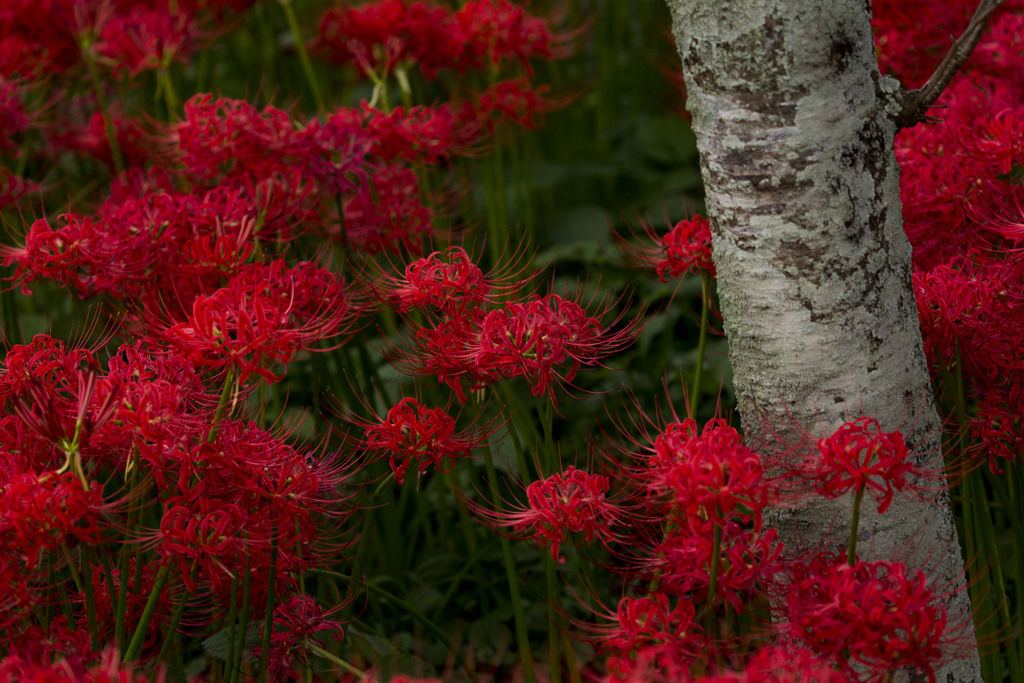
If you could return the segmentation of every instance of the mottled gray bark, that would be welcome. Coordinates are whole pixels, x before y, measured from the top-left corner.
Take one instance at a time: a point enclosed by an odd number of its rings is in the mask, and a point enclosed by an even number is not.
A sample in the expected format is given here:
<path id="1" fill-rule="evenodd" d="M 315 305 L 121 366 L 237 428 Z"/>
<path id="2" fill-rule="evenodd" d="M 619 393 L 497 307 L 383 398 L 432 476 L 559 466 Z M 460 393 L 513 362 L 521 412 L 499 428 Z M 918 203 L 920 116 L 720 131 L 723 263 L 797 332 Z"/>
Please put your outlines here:
<path id="1" fill-rule="evenodd" d="M 940 422 L 934 409 L 911 282 L 911 250 L 902 228 L 898 170 L 893 150 L 899 83 L 878 73 L 867 0 L 669 0 L 702 166 L 722 310 L 740 409 L 748 439 L 768 456 L 798 457 L 781 444 L 802 442 L 810 447 L 845 421 L 864 414 L 877 418 L 885 430 L 901 429 L 922 463 L 941 469 Z M 881 517 L 866 498 L 859 536 L 859 554 L 870 559 L 906 559 L 911 566 L 926 563 L 937 587 L 960 586 L 950 599 L 949 612 L 963 622 L 961 658 L 942 668 L 939 681 L 981 682 L 966 592 L 962 589 L 963 565 L 946 494 L 922 502 L 902 497 Z M 831 537 L 840 550 L 849 528 L 852 497 L 774 513 L 772 522 L 790 544 Z"/>

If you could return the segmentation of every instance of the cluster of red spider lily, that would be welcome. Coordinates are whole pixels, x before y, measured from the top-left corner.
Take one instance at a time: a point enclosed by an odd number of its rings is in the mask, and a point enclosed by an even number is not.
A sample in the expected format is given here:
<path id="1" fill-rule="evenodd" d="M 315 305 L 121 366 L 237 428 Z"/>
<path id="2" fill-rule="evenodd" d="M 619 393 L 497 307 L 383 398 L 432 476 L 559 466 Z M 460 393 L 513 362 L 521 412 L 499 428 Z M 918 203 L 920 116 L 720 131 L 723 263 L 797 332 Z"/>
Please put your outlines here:
<path id="1" fill-rule="evenodd" d="M 621 583 L 626 596 L 585 623 L 551 609 L 552 628 L 597 646 L 587 674 L 608 681 L 887 681 L 906 667 L 928 676 L 956 655 L 970 615 L 946 613 L 942 587 L 893 559 L 872 559 L 864 548 L 785 547 L 763 520 L 767 507 L 799 505 L 815 496 L 872 496 L 883 514 L 896 495 L 928 495 L 912 456 L 900 433 L 884 432 L 871 417 L 855 418 L 818 442 L 781 480 L 723 419 L 625 420 L 617 449 L 563 466 L 552 429 L 555 403 L 578 392 L 577 379 L 631 344 L 642 323 L 619 302 L 546 291 L 522 266 L 484 270 L 459 241 L 474 227 L 451 219 L 471 180 L 463 163 L 493 151 L 569 99 L 551 99 L 530 65 L 567 56 L 579 31 L 556 33 L 557 20 L 505 0 L 479 0 L 452 7 L 426 0 L 385 0 L 325 10 L 308 52 L 348 66 L 372 84 L 371 102 L 333 109 L 324 104 L 301 34 L 295 36 L 317 115 L 203 93 L 179 104 L 173 72 L 240 24 L 253 2 L 55 0 L 49 3 L 7 2 L 0 10 L 0 131 L 0 205 L 27 212 L 40 193 L 62 190 L 36 168 L 91 157 L 110 168 L 112 183 L 97 204 L 26 222 L 17 245 L 2 248 L 11 290 L 55 285 L 100 307 L 122 331 L 88 346 L 41 335 L 14 344 L 15 320 L 5 306 L 9 343 L 0 388 L 0 679 L 23 681 L 161 681 L 187 647 L 216 635 L 225 646 L 202 680 L 368 680 L 333 647 L 358 620 L 360 556 L 379 491 L 485 460 L 491 501 L 462 492 L 466 510 L 501 533 L 524 680 L 536 676 L 508 542 L 523 539 L 544 550 L 551 601 L 562 578 L 601 571 Z M 1024 441 L 1019 250 L 1024 222 L 1019 193 L 1024 165 L 1024 93 L 1012 76 L 1024 68 L 1024 15 L 1017 5 L 1002 14 L 947 98 L 943 124 L 904 131 L 898 141 L 908 233 L 914 244 L 921 325 L 941 396 L 996 472 L 1018 466 Z M 368 398 L 377 386 L 342 387 L 340 438 L 307 442 L 261 418 L 293 362 L 316 354 L 365 379 L 365 345 L 353 337 L 376 316 L 396 331 L 390 360 L 409 381 L 397 399 Z M 940 42 L 969 19 L 968 2 L 903 16 L 903 3 L 875 8 L 884 66 L 911 80 L 935 65 Z M 709 221 L 698 215 L 623 249 L 625 258 L 664 282 L 692 273 L 714 278 Z M 111 86 L 138 86 L 155 81 L 168 117 L 132 115 Z M 555 637 L 541 668 L 553 679 L 580 669 Z M 514 443 L 519 478 L 496 473 L 491 450 L 502 437 Z M 414 105 L 411 83 L 446 83 L 451 100 L 434 106 Z M 319 602 L 310 585 L 332 575 L 348 581 L 333 603 Z M 280 4 L 295 31 L 294 10 L 283 0 Z"/>

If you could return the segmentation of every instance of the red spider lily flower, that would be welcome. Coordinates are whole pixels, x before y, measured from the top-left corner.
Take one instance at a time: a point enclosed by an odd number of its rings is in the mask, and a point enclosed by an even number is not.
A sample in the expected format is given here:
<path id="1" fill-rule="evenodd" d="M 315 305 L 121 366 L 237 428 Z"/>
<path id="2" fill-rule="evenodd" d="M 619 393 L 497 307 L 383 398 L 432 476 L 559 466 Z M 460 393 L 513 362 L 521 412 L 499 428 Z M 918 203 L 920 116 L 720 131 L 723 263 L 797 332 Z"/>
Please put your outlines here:
<path id="1" fill-rule="evenodd" d="M 774 528 L 759 533 L 752 529 L 745 529 L 738 522 L 730 521 L 723 526 L 716 584 L 717 595 L 730 603 L 737 614 L 744 612 L 753 594 L 757 591 L 773 586 L 786 564 L 782 557 L 783 545 L 779 542 Z M 714 549 L 713 538 L 714 522 L 694 516 L 677 519 L 667 533 L 665 539 L 652 549 L 652 558 L 645 563 L 646 571 L 658 584 L 661 591 L 674 595 L 686 595 L 697 604 L 704 604 L 713 598 L 707 595 Z"/>
<path id="2" fill-rule="evenodd" d="M 30 192 L 34 192 L 40 190 L 40 185 L 12 173 L 4 166 L 0 166 L 0 209 L 16 203 L 23 197 Z M 4 249 L 0 248 L 0 255 L 2 255 Z"/>
<path id="3" fill-rule="evenodd" d="M 530 14 L 522 7 L 507 0 L 473 0 L 464 4 L 454 15 L 468 39 L 464 49 L 469 60 L 481 68 L 490 65 L 497 65 L 508 58 L 517 60 L 530 72 L 530 59 L 554 60 L 568 57 L 571 53 L 571 43 L 575 34 L 555 35 L 547 20 Z"/>
<path id="4" fill-rule="evenodd" d="M 270 369 L 276 364 L 286 365 L 300 350 L 310 350 L 317 341 L 350 332 L 356 310 L 345 295 L 344 284 L 339 277 L 304 262 L 289 269 L 281 262 L 244 268 L 224 286 L 209 296 L 199 296 L 194 300 L 188 320 L 166 328 L 160 335 L 199 368 L 229 369 L 240 384 L 254 374 L 270 382 L 280 381 L 284 373 L 276 374 Z"/>
<path id="5" fill-rule="evenodd" d="M 903 490 L 908 485 L 907 476 L 917 472 L 910 458 L 901 432 L 884 432 L 876 419 L 864 416 L 840 426 L 830 437 L 819 440 L 818 445 L 820 457 L 811 463 L 815 489 L 820 495 L 833 499 L 852 491 L 866 490 L 877 500 L 879 513 L 884 513 L 890 506 L 895 492 Z"/>
<path id="6" fill-rule="evenodd" d="M 85 680 L 84 676 L 79 679 L 78 674 L 84 674 L 86 667 L 97 659 L 97 654 L 92 651 L 89 635 L 85 629 L 69 628 L 65 615 L 59 615 L 52 620 L 47 630 L 37 624 L 14 633 L 7 643 L 7 654 L 0 662 L 0 680 L 19 681 L 58 681 Z"/>
<path id="7" fill-rule="evenodd" d="M 647 597 L 638 598 L 628 597 L 621 599 L 614 619 L 616 623 L 603 629 L 606 633 L 601 641 L 601 649 L 610 653 L 608 664 L 611 681 L 662 680 L 685 680 L 689 678 L 690 666 L 700 655 L 708 644 L 696 620 L 696 611 L 692 603 L 682 597 L 675 599 L 674 606 L 667 595 L 660 593 Z M 633 676 L 641 672 L 652 677 L 638 679 Z"/>
<path id="8" fill-rule="evenodd" d="M 709 221 L 702 216 L 696 215 L 689 219 L 678 222 L 667 234 L 659 236 L 649 224 L 642 223 L 644 229 L 642 237 L 648 244 L 638 244 L 619 235 L 615 235 L 617 245 L 629 263 L 642 270 L 655 272 L 661 282 L 667 282 L 691 273 L 706 272 L 715 278 L 716 272 L 712 259 L 712 240 Z"/>
<path id="9" fill-rule="evenodd" d="M 55 388 L 36 380 L 29 385 L 28 396 L 15 396 L 13 400 L 15 414 L 31 429 L 58 448 L 69 454 L 81 451 L 86 447 L 93 432 L 112 418 L 118 408 L 118 392 L 116 387 L 109 387 L 99 406 L 91 410 L 99 379 L 96 370 L 78 370 L 77 406 L 73 421 L 61 414 L 59 401 L 55 401 Z"/>
<path id="10" fill-rule="evenodd" d="M 479 126 L 463 118 L 458 118 L 447 103 L 434 107 L 415 106 L 408 109 L 397 107 L 388 114 L 373 107 L 363 101 L 360 109 L 343 108 L 328 116 L 324 129 L 337 128 L 350 131 L 357 138 L 366 138 L 366 151 L 386 163 L 405 162 L 415 165 L 425 164 L 436 165 L 446 161 L 456 154 L 465 156 L 471 152 L 481 133 Z"/>
<path id="11" fill-rule="evenodd" d="M 385 251 L 397 253 L 401 248 L 413 253 L 420 253 L 424 239 L 431 235 L 433 231 L 430 208 L 422 203 L 419 181 L 415 173 L 410 169 L 394 165 L 382 165 L 357 191 L 345 204 L 343 209 L 346 232 L 347 245 L 374 255 Z"/>
<path id="12" fill-rule="evenodd" d="M 159 572 L 158 562 L 144 562 L 141 567 L 137 567 L 137 557 L 131 556 L 128 562 L 128 569 L 123 576 L 116 564 L 109 573 L 99 564 L 92 568 L 93 597 L 96 611 L 97 632 L 107 634 L 115 633 L 116 619 L 115 613 L 120 591 L 127 590 L 124 624 L 138 624 Z M 143 658 L 154 657 L 159 650 L 167 633 L 173 612 L 181 597 L 168 589 L 159 593 L 153 616 L 146 634 L 142 653 Z M 86 609 L 79 609 L 76 613 L 77 626 L 83 630 L 88 626 Z M 72 599 L 82 605 L 86 600 L 85 592 L 72 594 Z M 113 585 L 108 584 L 108 577 L 112 579 Z"/>
<path id="13" fill-rule="evenodd" d="M 248 522 L 248 516 L 242 507 L 211 496 L 173 496 L 166 501 L 159 531 L 152 539 L 165 562 L 176 566 L 184 584 L 191 591 L 195 591 L 197 586 L 196 579 L 201 578 L 205 580 L 231 574 L 230 567 L 238 566 L 240 558 L 244 553 L 243 533 Z M 199 572 L 196 576 L 193 568 Z"/>
<path id="14" fill-rule="evenodd" d="M 246 101 L 223 98 L 214 100 L 210 94 L 196 94 L 184 104 L 184 120 L 175 125 L 170 136 L 189 175 L 200 181 L 214 185 L 216 180 L 256 180 L 287 173 L 294 164 L 304 169 L 310 167 L 324 152 L 316 142 L 316 127 L 305 130 L 297 128 L 286 111 L 269 106 L 260 111 Z"/>
<path id="15" fill-rule="evenodd" d="M 95 352 L 87 348 L 66 348 L 64 342 L 44 334 L 34 336 L 30 343 L 13 345 L 3 360 L 4 371 L 0 375 L 0 400 L 5 401 L 12 395 L 26 394 L 35 383 L 40 383 L 57 391 L 67 389 L 78 378 L 78 372 L 81 365 L 96 366 Z M 75 403 L 69 399 L 67 404 L 58 410 L 72 415 L 76 409 L 72 407 Z"/>
<path id="16" fill-rule="evenodd" d="M 484 122 L 492 133 L 504 123 L 511 122 L 528 129 L 535 129 L 540 123 L 538 117 L 565 107 L 570 103 L 571 98 L 556 99 L 548 97 L 550 87 L 546 84 L 534 86 L 525 77 L 497 82 L 478 96 L 469 110 L 477 119 Z"/>
<path id="17" fill-rule="evenodd" d="M 692 679 L 692 683 L 856 683 L 860 680 L 849 673 L 835 669 L 830 661 L 816 656 L 810 651 L 804 648 L 786 648 L 775 645 L 770 645 L 761 648 L 751 656 L 740 671 L 732 672 L 720 672 L 696 679 Z"/>
<path id="18" fill-rule="evenodd" d="M 4 131 L 4 135 L 0 140 L 0 152 L 10 153 L 15 159 L 18 155 L 18 134 L 28 129 L 29 125 L 29 118 L 22 103 L 22 94 L 25 87 L 12 80 L 7 79 L 0 75 L 0 130 Z"/>
<path id="19" fill-rule="evenodd" d="M 311 47 L 337 62 L 353 62 L 364 75 L 375 74 L 386 77 L 400 64 L 418 62 L 426 78 L 434 78 L 439 70 L 445 68 L 464 68 L 461 62 L 466 38 L 449 10 L 427 2 L 400 0 L 378 0 L 354 7 L 338 7 L 327 11 L 320 20 L 318 36 Z"/>
<path id="20" fill-rule="evenodd" d="M 715 278 L 716 272 L 712 257 L 712 240 L 709 221 L 702 216 L 697 215 L 690 219 L 681 221 L 662 239 L 661 244 L 664 256 L 655 264 L 655 271 L 662 282 L 679 277 L 689 272 L 708 272 Z"/>
<path id="21" fill-rule="evenodd" d="M 601 324 L 602 313 L 591 318 L 579 304 L 555 294 L 536 296 L 526 301 L 506 303 L 503 307 L 485 312 L 479 308 L 468 308 L 442 320 L 433 327 L 419 327 L 416 332 L 419 349 L 401 361 L 411 374 L 432 374 L 455 391 L 460 401 L 467 400 L 463 382 L 469 380 L 471 390 L 478 390 L 496 381 L 522 375 L 530 382 L 532 395 L 548 394 L 553 397 L 555 384 L 571 383 L 581 367 L 598 365 L 604 357 L 628 345 L 635 336 L 638 320 L 619 326 L 617 320 L 607 327 Z"/>
<path id="22" fill-rule="evenodd" d="M 667 497 L 674 516 L 697 516 L 722 526 L 732 518 L 746 522 L 752 522 L 757 530 L 761 528 L 764 508 L 774 496 L 774 488 L 765 477 L 761 457 L 743 445 L 739 433 L 720 419 L 709 420 L 698 437 L 696 422 L 692 419 L 670 424 L 654 441 L 648 487 L 655 495 Z"/>
<path id="23" fill-rule="evenodd" d="M 27 295 L 31 294 L 30 284 L 40 279 L 55 281 L 62 286 L 75 288 L 82 297 L 96 293 L 91 273 L 102 267 L 88 252 L 88 247 L 97 241 L 101 234 L 98 225 L 88 218 L 84 219 L 70 214 L 59 217 L 67 223 L 64 228 L 53 229 L 46 219 L 37 219 L 30 227 L 25 237 L 26 242 L 23 248 L 4 246 L 0 247 L 4 265 L 18 264 L 11 280 L 21 283 L 21 291 Z"/>
<path id="24" fill-rule="evenodd" d="M 485 276 L 461 246 L 451 246 L 442 253 L 436 251 L 425 257 L 410 262 L 405 268 L 404 277 L 382 276 L 368 285 L 380 296 L 393 303 L 401 314 L 415 308 L 430 308 L 449 318 L 457 317 L 468 309 L 491 303 L 498 295 L 511 293 L 524 283 L 517 283 L 509 285 L 499 283 L 493 276 Z"/>
<path id="25" fill-rule="evenodd" d="M 470 502 L 470 507 L 486 521 L 499 526 L 512 526 L 512 537 L 529 539 L 539 547 L 550 547 L 552 558 L 561 564 L 566 560 L 560 553 L 561 546 L 567 542 L 569 534 L 580 533 L 586 543 L 595 540 L 606 544 L 617 538 L 612 528 L 621 522 L 622 512 L 618 504 L 607 498 L 611 483 L 607 476 L 592 474 L 569 465 L 563 472 L 557 473 L 543 480 L 533 482 L 526 487 L 527 506 L 508 511 L 491 511 Z"/>
<path id="26" fill-rule="evenodd" d="M 93 100 L 84 99 L 72 101 L 69 122 L 48 137 L 54 153 L 64 150 L 83 153 L 103 162 L 113 174 L 115 168 L 109 139 L 102 114 Z M 154 119 L 130 115 L 118 102 L 108 104 L 108 115 L 115 130 L 116 139 L 125 164 L 129 167 L 139 169 L 149 162 L 166 163 L 167 153 L 156 132 L 164 125 Z"/>
<path id="27" fill-rule="evenodd" d="M 116 74 L 127 73 L 133 77 L 144 71 L 166 69 L 176 61 L 184 62 L 195 41 L 193 17 L 179 8 L 174 14 L 165 7 L 146 7 L 141 5 L 133 7 L 125 14 L 117 15 L 105 24 L 94 47 L 98 60 L 112 68 Z"/>
<path id="28" fill-rule="evenodd" d="M 552 384 L 572 381 L 581 367 L 597 365 L 601 359 L 629 343 L 634 333 L 634 325 L 614 332 L 603 327 L 598 317 L 590 317 L 579 304 L 555 294 L 535 297 L 523 303 L 508 303 L 503 308 L 490 311 L 481 318 L 479 335 L 466 349 L 466 358 L 474 376 L 488 382 L 498 379 L 522 375 L 530 382 L 532 395 L 553 394 Z"/>
<path id="29" fill-rule="evenodd" d="M 85 543 L 95 542 L 98 538 L 102 504 L 102 493 L 98 482 L 93 482 L 86 490 L 73 473 L 58 474 L 50 472 L 41 475 L 26 473 L 12 477 L 0 485 L 0 545 L 13 557 L 21 557 L 27 570 L 35 569 L 42 551 L 53 552 L 71 537 Z"/>
<path id="30" fill-rule="evenodd" d="M 862 666 L 872 673 L 871 681 L 881 681 L 890 672 L 910 666 L 927 675 L 930 683 L 936 683 L 935 669 L 940 668 L 946 654 L 948 616 L 943 603 L 927 584 L 928 580 L 924 572 L 912 573 L 900 562 L 857 562 L 851 566 L 845 560 L 822 556 L 811 560 L 806 567 L 799 569 L 786 595 L 788 631 L 805 643 L 818 655 L 837 661 L 850 673 Z"/>
<path id="31" fill-rule="evenodd" d="M 270 638 L 270 645 L 268 670 L 274 680 L 294 680 L 298 678 L 297 664 L 308 666 L 311 662 L 310 644 L 318 644 L 315 634 L 321 632 L 327 633 L 334 641 L 342 640 L 344 633 L 340 623 L 328 619 L 322 607 L 312 598 L 302 595 L 295 595 L 274 609 L 272 632 Z M 264 656 L 260 648 L 254 648 L 254 654 L 259 657 Z"/>
<path id="32" fill-rule="evenodd" d="M 415 398 L 407 397 L 401 400 L 376 424 L 348 418 L 352 422 L 364 430 L 364 439 L 354 444 L 387 457 L 396 482 L 402 485 L 408 468 L 414 461 L 420 474 L 426 473 L 432 468 L 442 472 L 450 472 L 455 460 L 469 457 L 473 449 L 485 444 L 489 432 L 485 427 L 456 432 L 456 420 L 440 408 L 428 408 Z"/>
<path id="33" fill-rule="evenodd" d="M 990 469 L 996 475 L 1005 474 L 1005 469 L 999 465 L 1000 461 L 1018 463 L 1024 458 L 1024 408 L 1020 401 L 1020 391 L 1014 388 L 1008 393 L 996 391 L 985 395 L 980 402 L 978 415 L 971 419 L 971 438 L 980 444 L 981 450 L 987 455 Z"/>
<path id="34" fill-rule="evenodd" d="M 249 292 L 241 288 L 221 288 L 211 295 L 196 297 L 188 322 L 171 325 L 163 334 L 164 338 L 197 367 L 231 371 L 239 384 L 243 384 L 254 374 L 272 383 L 284 378 L 284 373 L 275 374 L 271 369 L 275 364 L 285 365 L 297 354 L 301 345 L 299 334 L 289 326 L 286 312 L 281 310 L 273 297 Z"/>
<path id="35" fill-rule="evenodd" d="M 405 28 L 402 21 L 407 11 L 406 0 L 381 0 L 356 7 L 343 6 L 330 9 L 320 18 L 319 37 L 313 47 L 325 52 L 331 59 L 341 62 L 352 60 L 356 51 L 360 51 L 364 54 L 379 54 L 380 50 L 374 50 L 374 46 L 382 46 L 390 42 L 405 46 L 405 41 L 393 41 Z M 364 74 L 377 71 L 372 64 L 369 71 L 364 70 Z M 440 17 L 445 17 L 447 13 L 441 10 Z M 401 57 L 393 57 L 392 63 Z"/>

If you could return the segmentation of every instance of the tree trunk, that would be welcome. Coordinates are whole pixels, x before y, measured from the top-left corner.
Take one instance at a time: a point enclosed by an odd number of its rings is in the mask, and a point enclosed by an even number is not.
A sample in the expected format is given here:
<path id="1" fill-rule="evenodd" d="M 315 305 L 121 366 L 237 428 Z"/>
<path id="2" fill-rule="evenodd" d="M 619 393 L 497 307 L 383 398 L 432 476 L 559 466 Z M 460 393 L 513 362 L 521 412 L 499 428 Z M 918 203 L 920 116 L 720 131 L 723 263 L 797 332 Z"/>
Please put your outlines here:
<path id="1" fill-rule="evenodd" d="M 911 249 L 902 227 L 898 168 L 893 151 L 898 81 L 880 74 L 875 57 L 868 0 L 669 0 L 702 166 L 721 304 L 740 409 L 748 440 L 768 457 L 786 454 L 783 443 L 811 446 L 845 421 L 863 414 L 877 418 L 885 431 L 900 429 L 922 464 L 941 469 L 940 422 L 934 408 L 911 281 Z M 865 500 L 858 542 L 859 555 L 871 559 L 902 559 L 919 568 L 926 564 L 934 586 L 953 592 L 948 609 L 952 621 L 965 617 L 968 634 L 961 634 L 970 656 L 943 667 L 939 681 L 982 681 L 963 582 L 964 568 L 946 493 L 923 503 L 900 495 L 884 516 Z M 853 497 L 831 501 L 821 499 L 797 510 L 776 510 L 771 521 L 792 546 L 830 537 L 838 551 L 846 545 Z"/>

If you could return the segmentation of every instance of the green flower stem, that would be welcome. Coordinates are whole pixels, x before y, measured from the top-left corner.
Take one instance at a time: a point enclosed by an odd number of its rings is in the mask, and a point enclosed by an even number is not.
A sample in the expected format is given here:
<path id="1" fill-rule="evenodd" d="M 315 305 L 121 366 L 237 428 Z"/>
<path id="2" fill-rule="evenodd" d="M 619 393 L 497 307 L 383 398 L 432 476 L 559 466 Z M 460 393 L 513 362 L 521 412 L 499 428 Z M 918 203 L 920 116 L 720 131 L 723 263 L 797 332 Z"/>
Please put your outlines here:
<path id="1" fill-rule="evenodd" d="M 999 554 L 992 518 L 989 509 L 988 495 L 984 483 L 985 468 L 981 468 L 969 475 L 973 485 L 972 500 L 976 506 L 975 522 L 981 539 L 982 555 L 978 557 L 981 565 L 990 567 L 984 578 L 991 585 L 990 592 L 1003 621 L 1002 628 L 1009 632 L 1013 627 L 1013 619 L 1010 613 L 1001 560 Z M 1006 659 L 1011 675 L 1011 681 L 1017 683 L 1024 675 L 1014 647 L 1006 647 Z"/>
<path id="2" fill-rule="evenodd" d="M 403 608 L 406 612 L 440 639 L 450 652 L 455 653 L 461 665 L 474 683 L 479 680 L 477 673 L 470 667 L 460 650 L 456 649 L 453 643 L 447 634 L 417 608 L 407 601 L 375 584 L 368 582 L 367 586 L 370 591 L 376 593 Z M 342 580 L 351 580 L 352 576 L 330 570 L 322 569 L 311 569 L 309 572 Z"/>
<path id="3" fill-rule="evenodd" d="M 87 627 L 90 637 L 92 649 L 95 651 L 99 649 L 100 645 L 97 628 L 96 609 L 96 604 L 92 578 L 92 567 L 84 549 L 81 554 L 82 558 L 82 562 L 83 582 L 85 587 L 85 591 L 87 622 Z"/>
<path id="4" fill-rule="evenodd" d="M 560 594 L 554 558 L 546 553 L 544 560 L 548 599 L 548 625 L 550 674 L 552 683 L 561 683 L 561 662 L 560 633 L 558 621 L 560 602 Z M 542 435 L 538 434 L 538 444 L 543 455 L 544 469 L 540 476 L 551 476 L 558 470 L 558 459 L 553 439 L 553 407 L 550 400 L 545 401 L 542 397 L 535 397 L 535 403 L 540 419 Z"/>
<path id="5" fill-rule="evenodd" d="M 156 74 L 158 86 L 158 90 L 162 92 L 167 109 L 169 119 L 176 120 L 180 106 L 180 101 L 177 94 L 169 68 L 165 66 L 157 70 Z"/>
<path id="6" fill-rule="evenodd" d="M 187 603 L 192 592 L 186 587 L 183 592 L 166 631 L 167 635 L 162 645 L 157 657 L 157 661 L 164 661 L 169 654 L 175 641 L 174 635 L 176 634 Z M 193 567 L 190 574 L 190 578 L 194 579 L 197 569 Z"/>
<path id="7" fill-rule="evenodd" d="M 135 504 L 128 508 L 124 532 L 125 543 L 118 556 L 118 578 L 115 614 L 115 642 L 120 649 L 125 648 L 125 617 L 127 606 L 128 584 L 128 573 L 130 561 L 130 554 L 127 550 L 127 539 L 132 537 L 141 511 Z M 128 461 L 127 490 L 134 493 L 138 482 L 139 470 L 141 465 L 137 451 L 133 445 Z M 108 594 L 113 595 L 114 587 L 112 572 L 108 579 Z M 141 558 L 136 558 L 137 563 L 141 563 Z"/>
<path id="8" fill-rule="evenodd" d="M 550 554 L 545 554 L 544 561 L 548 598 L 548 634 L 549 638 L 548 649 L 551 683 L 561 683 L 561 659 L 560 632 L 557 620 L 557 613 L 559 589 L 555 561 Z"/>
<path id="9" fill-rule="evenodd" d="M 135 661 L 139 658 L 144 644 L 147 630 L 156 608 L 159 599 L 171 575 L 171 565 L 164 565 L 159 570 L 140 618 L 135 631 L 123 658 L 125 662 Z"/>
<path id="10" fill-rule="evenodd" d="M 241 669 L 242 660 L 249 629 L 249 606 L 251 575 L 251 567 L 247 561 L 243 574 L 242 597 L 242 603 L 240 611 L 239 623 L 241 628 L 238 645 L 235 649 L 234 659 L 231 663 L 230 683 L 237 683 L 239 674 Z"/>
<path id="11" fill-rule="evenodd" d="M 509 238 L 509 223 L 503 154 L 501 145 L 496 143 L 493 155 L 483 162 L 487 207 L 488 229 L 487 238 L 492 267 L 497 267 L 504 249 L 508 246 Z"/>
<path id="12" fill-rule="evenodd" d="M 702 279 L 702 301 L 701 318 L 696 365 L 690 398 L 690 415 L 696 414 L 697 404 L 700 396 L 701 382 L 704 365 L 709 316 L 711 279 L 710 273 L 705 271 L 701 273 Z"/>
<path id="13" fill-rule="evenodd" d="M 847 550 L 847 563 L 851 566 L 855 565 L 857 540 L 860 516 L 865 487 L 863 485 L 856 491 Z"/>
<path id="14" fill-rule="evenodd" d="M 0 296 L 2 299 L 3 320 L 8 338 L 13 342 L 20 338 L 14 335 L 21 335 L 21 327 L 17 307 L 15 301 L 15 294 L 13 290 L 9 289 L 5 289 Z M 22 156 L 28 156 L 23 151 Z"/>
<path id="15" fill-rule="evenodd" d="M 268 671 L 270 647 L 273 623 L 273 618 L 275 603 L 275 591 L 277 564 L 278 558 L 277 545 L 278 541 L 276 533 L 272 531 L 267 593 L 264 620 L 258 678 L 259 683 L 266 683 Z"/>
<path id="16" fill-rule="evenodd" d="M 237 617 L 237 610 L 238 606 L 236 596 L 238 588 L 238 576 L 232 576 L 229 597 L 230 603 L 229 608 L 227 630 L 227 640 L 225 656 L 225 666 L 230 666 L 234 660 L 234 652 L 236 635 Z"/>
<path id="17" fill-rule="evenodd" d="M 110 116 L 109 109 L 99 77 L 98 69 L 91 52 L 91 41 L 83 40 L 80 44 L 81 53 L 88 69 L 94 94 L 100 107 L 100 111 L 111 150 L 111 154 L 116 173 L 119 175 L 124 172 L 125 166 L 113 122 Z"/>
<path id="18" fill-rule="evenodd" d="M 319 111 L 324 111 L 325 107 L 320 88 L 308 54 L 298 21 L 290 0 L 277 0 L 283 9 L 296 45 L 297 50 L 303 70 Z"/>
<path id="19" fill-rule="evenodd" d="M 510 541 L 506 536 L 499 535 L 501 543 L 514 615 L 516 636 L 519 649 L 525 683 L 535 683 L 533 659 L 531 651 L 521 593 Z M 501 505 L 500 485 L 490 448 L 485 446 L 485 464 L 489 481 L 492 491 L 493 504 L 497 507 Z"/>
<path id="20" fill-rule="evenodd" d="M 218 404 L 211 422 L 211 426 L 207 438 L 207 443 L 211 444 L 215 442 L 219 429 L 219 425 L 221 421 L 225 416 L 225 411 L 230 415 L 231 411 L 227 409 L 228 404 L 228 400 L 234 387 L 234 372 L 230 369 L 224 378 L 224 382 Z"/>
<path id="21" fill-rule="evenodd" d="M 718 577 L 721 560 L 720 556 L 722 547 L 722 526 L 715 523 L 713 533 L 713 543 L 709 576 L 708 603 L 704 606 L 713 621 L 714 615 L 714 611 L 713 604 L 717 595 L 717 589 Z"/>
<path id="22" fill-rule="evenodd" d="M 311 641 L 307 639 L 306 644 L 309 650 L 323 659 L 337 665 L 345 671 L 356 676 L 361 680 L 367 679 L 367 673 L 360 670 L 324 649 L 315 644 Z"/>
<path id="23" fill-rule="evenodd" d="M 381 482 L 378 486 L 374 491 L 372 495 L 373 499 L 379 498 L 380 496 L 387 487 L 394 482 L 394 478 L 395 476 L 394 471 L 391 471 Z"/>
<path id="24" fill-rule="evenodd" d="M 1024 558 L 1020 557 L 1024 549 L 1024 526 L 1016 513 L 1019 508 L 1013 507 L 1013 485 L 1014 477 L 1008 473 L 1002 477 L 994 480 L 990 479 L 991 486 L 1003 509 L 1010 524 L 1013 534 L 1014 546 L 1015 570 L 1020 573 L 1024 565 Z M 1019 683 L 1024 680 L 1024 659 L 1020 650 L 1022 641 L 1019 635 L 1011 642 L 1006 643 L 1007 660 L 1009 664 L 1011 683 Z M 1009 600 L 1003 584 L 1003 597 L 1002 608 L 1005 627 L 1009 629 L 1011 624 L 1010 617 Z M 1024 599 L 1017 590 L 1014 614 L 1020 614 L 1021 604 Z M 1011 490 L 1009 494 L 1002 489 L 1005 482 Z M 994 532 L 991 536 L 991 541 L 994 546 L 995 540 Z M 1000 568 L 1000 581 L 1002 584 L 1002 572 Z M 1019 470 L 1019 466 L 1013 468 Z"/>

